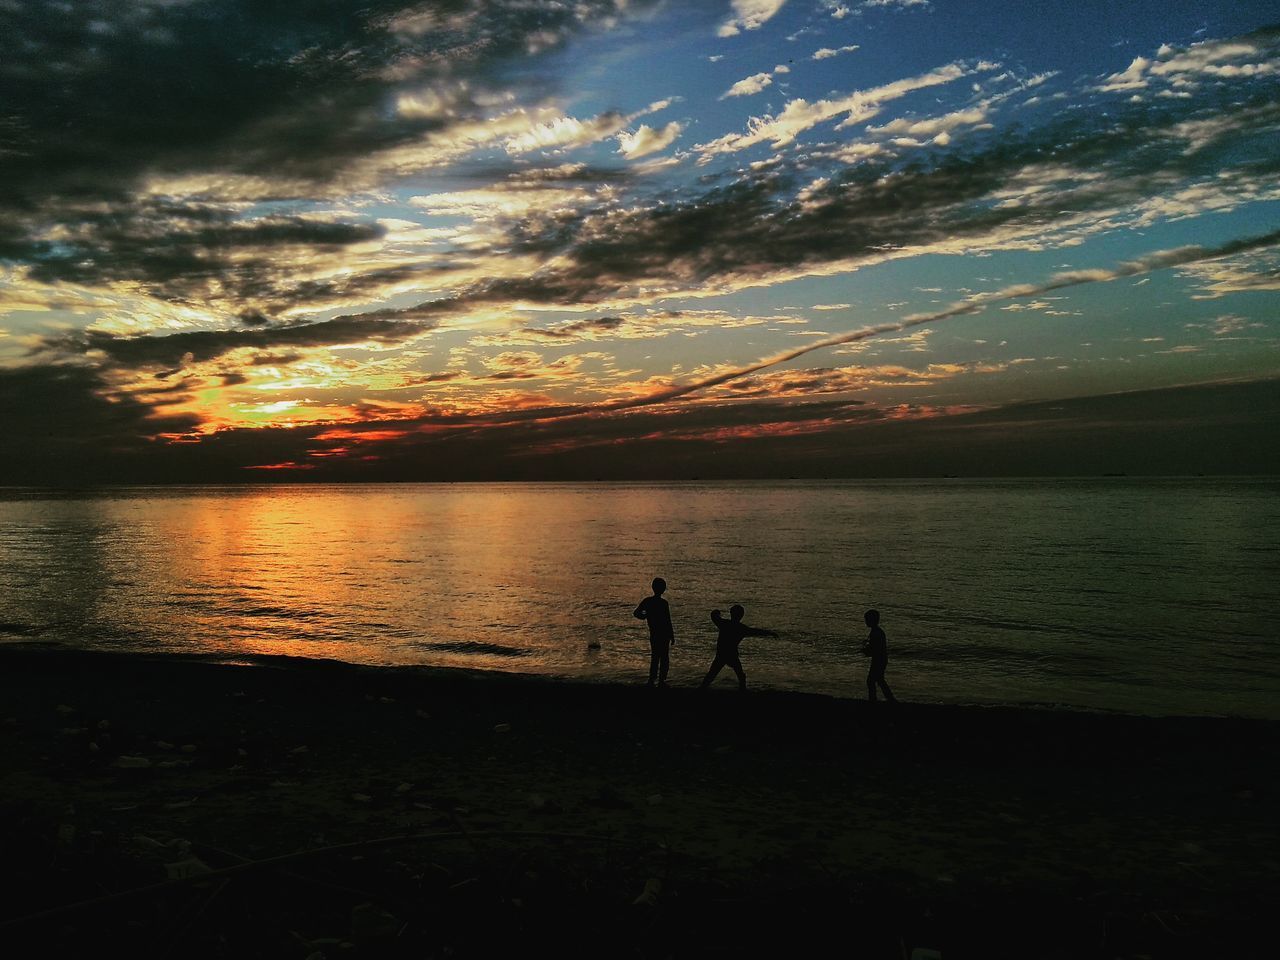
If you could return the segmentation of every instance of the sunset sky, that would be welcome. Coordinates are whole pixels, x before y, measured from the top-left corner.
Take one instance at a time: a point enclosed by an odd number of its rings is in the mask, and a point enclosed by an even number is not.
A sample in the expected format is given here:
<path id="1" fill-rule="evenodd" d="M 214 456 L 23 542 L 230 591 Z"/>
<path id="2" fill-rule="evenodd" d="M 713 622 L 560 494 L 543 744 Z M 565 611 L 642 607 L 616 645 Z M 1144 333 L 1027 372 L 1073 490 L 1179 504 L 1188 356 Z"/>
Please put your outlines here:
<path id="1" fill-rule="evenodd" d="M 1275 2 L 886 0 L 441 0 L 427 3 L 0 0 L 0 478 L 0 483 L 760 476 L 855 476 L 1280 471 L 1280 29 Z"/>

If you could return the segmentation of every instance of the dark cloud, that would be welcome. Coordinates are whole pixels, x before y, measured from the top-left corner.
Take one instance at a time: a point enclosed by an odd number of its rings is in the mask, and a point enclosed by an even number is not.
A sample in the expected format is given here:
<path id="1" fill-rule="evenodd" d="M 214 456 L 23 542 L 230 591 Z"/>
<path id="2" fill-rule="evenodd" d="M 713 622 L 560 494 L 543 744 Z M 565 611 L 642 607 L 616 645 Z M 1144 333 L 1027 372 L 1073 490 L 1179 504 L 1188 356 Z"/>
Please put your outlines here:
<path id="1" fill-rule="evenodd" d="M 26 257 L 32 279 L 44 282 L 66 281 L 95 284 L 117 280 L 131 280 L 153 285 L 169 299 L 192 298 L 207 293 L 212 282 L 238 296 L 256 295 L 264 283 L 274 285 L 274 277 L 280 270 L 275 261 L 282 247 L 306 247 L 311 254 L 377 239 L 385 235 L 385 228 L 375 223 L 340 223 L 297 217 L 270 217 L 250 222 L 235 222 L 231 213 L 202 206 L 176 207 L 171 204 L 146 203 L 82 216 L 74 232 L 61 234 L 57 241 L 44 240 L 32 243 Z M 256 313 L 252 307 L 244 312 L 251 317 Z"/>
<path id="2" fill-rule="evenodd" d="M 81 368 L 46 367 L 0 375 L 0 403 L 21 415 L 0 421 L 0 443 L 32 452 L 0 462 L 0 483 L 180 482 L 267 479 L 255 466 L 298 462 L 310 470 L 272 472 L 272 478 L 295 480 L 673 479 L 696 477 L 1090 476 L 1118 472 L 1151 475 L 1280 473 L 1280 452 L 1271 440 L 1280 424 L 1280 380 L 1195 386 L 1012 405 L 974 413 L 945 415 L 925 409 L 887 410 L 842 400 L 795 403 L 741 401 L 622 412 L 569 420 L 493 416 L 487 422 L 457 414 L 344 426 L 340 432 L 321 426 L 221 431 L 198 444 L 146 440 L 159 427 L 177 432 L 194 425 L 184 418 L 157 419 L 146 405 L 133 400 L 108 402 L 97 375 Z"/>
<path id="3" fill-rule="evenodd" d="M 629 322 L 625 317 L 611 316 L 572 321 L 551 327 L 522 327 L 512 336 L 523 341 L 543 341 L 551 343 L 580 340 L 598 334 L 613 332 L 627 326 Z"/>
<path id="4" fill-rule="evenodd" d="M 52 4 L 30 0 L 0 7 L 0 32 L 6 39 L 0 94 L 12 151 L 6 155 L 6 202 L 18 207 L 35 208 L 48 196 L 120 197 L 143 173 L 230 172 L 323 183 L 352 161 L 379 150 L 412 142 L 427 132 L 476 117 L 464 99 L 452 113 L 405 116 L 388 109 L 388 95 L 396 89 L 469 80 L 483 86 L 509 79 L 503 68 L 530 59 L 530 38 L 568 35 L 618 8 L 611 0 L 584 0 L 578 3 L 455 0 L 267 3 L 245 0 L 169 4 L 113 0 Z M 537 74 L 524 73 L 524 85 L 538 84 Z"/>
<path id="5" fill-rule="evenodd" d="M 75 485 L 146 476 L 141 468 L 152 457 L 163 459 L 163 445 L 152 439 L 159 434 L 188 432 L 198 424 L 197 416 L 165 415 L 136 395 L 113 389 L 96 370 L 74 365 L 47 365 L 0 371 L 0 447 L 10 452 L 0 467 L 0 483 L 44 483 Z M 169 402 L 176 402 L 181 386 L 175 391 L 158 391 L 156 395 Z"/>
<path id="6" fill-rule="evenodd" d="M 513 87 L 532 99 L 547 93 L 551 80 L 536 52 L 620 12 L 616 0 L 584 0 L 571 4 L 542 0 L 301 0 L 291 3 L 226 0 L 173 3 L 101 0 L 52 4 L 37 0 L 11 0 L 0 7 L 0 258 L 31 265 L 36 278 L 91 282 L 125 278 L 152 284 L 161 298 L 199 296 L 203 278 L 228 273 L 233 297 L 252 298 L 255 269 L 266 287 L 277 272 L 265 253 L 261 262 L 238 260 L 235 271 L 217 252 L 233 247 L 268 248 L 286 244 L 334 247 L 377 236 L 377 227 L 276 218 L 247 225 L 229 222 L 236 209 L 219 205 L 216 185 L 230 177 L 253 178 L 260 202 L 312 201 L 371 157 L 487 117 L 486 94 Z M 137 189 L 150 177 L 201 178 L 215 187 L 178 186 L 182 200 L 138 200 Z M 447 109 L 400 111 L 394 104 L 401 91 L 447 95 Z"/>
<path id="7" fill-rule="evenodd" d="M 450 418 L 367 426 L 370 430 L 409 429 L 408 437 L 359 446 L 378 460 L 357 462 L 309 456 L 324 445 L 289 443 L 288 456 L 269 461 L 324 462 L 313 479 L 324 479 L 326 470 L 345 479 L 655 479 L 766 477 L 1021 476 L 1086 476 L 1117 472 L 1158 475 L 1280 472 L 1280 454 L 1268 440 L 1280 423 L 1280 379 L 1248 383 L 1204 385 L 1013 405 L 974 413 L 945 415 L 927 410 L 885 410 L 844 400 L 792 403 L 743 402 L 687 405 L 564 421 L 509 422 L 506 426 L 464 425 Z"/>
<path id="8" fill-rule="evenodd" d="M 242 329 L 189 331 L 160 336 L 126 337 L 100 331 L 85 331 L 46 339 L 40 350 L 58 353 L 104 354 L 109 366 L 127 368 L 178 368 L 187 363 L 209 361 L 237 349 L 268 351 L 283 347 L 318 347 L 369 342 L 384 344 L 401 343 L 430 329 L 430 325 L 403 320 L 379 320 L 363 318 L 346 318 L 307 324 Z M 297 356 L 272 354 L 261 361 L 272 364 L 287 362 Z"/>
<path id="9" fill-rule="evenodd" d="M 1051 245 L 1069 237 L 1056 230 L 1086 230 L 1091 218 L 1108 218 L 1191 185 L 1204 186 L 1247 199 L 1250 191 L 1273 181 L 1280 171 L 1274 133 L 1280 128 L 1280 80 L 1268 75 L 1194 98 L 1115 106 L 1108 111 L 1075 110 L 1041 126 L 973 136 L 956 145 L 917 150 L 905 155 L 832 166 L 816 187 L 822 157 L 805 154 L 697 194 L 680 194 L 659 203 L 605 213 L 530 220 L 512 227 L 511 248 L 556 261 L 554 266 L 525 277 L 486 280 L 452 298 L 422 304 L 414 310 L 444 313 L 477 304 L 514 301 L 584 304 L 641 294 L 647 286 L 695 290 L 714 280 L 764 281 L 779 274 L 820 270 L 834 262 L 872 262 L 893 251 L 948 246 L 955 251 L 1020 243 Z M 1021 177 L 1033 177 L 1042 170 L 1042 187 L 1005 204 L 996 199 Z M 1207 141 L 1191 143 L 1190 126 L 1211 121 L 1219 132 Z M 1278 47 L 1280 33 L 1254 34 Z"/>

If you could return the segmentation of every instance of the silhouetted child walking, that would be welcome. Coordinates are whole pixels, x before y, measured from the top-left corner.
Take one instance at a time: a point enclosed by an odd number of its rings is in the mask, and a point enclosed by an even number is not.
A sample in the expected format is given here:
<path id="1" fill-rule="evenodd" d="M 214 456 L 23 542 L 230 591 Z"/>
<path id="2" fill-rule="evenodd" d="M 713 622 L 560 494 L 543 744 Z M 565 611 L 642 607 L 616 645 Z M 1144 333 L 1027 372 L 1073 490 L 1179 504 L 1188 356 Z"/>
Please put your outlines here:
<path id="1" fill-rule="evenodd" d="M 744 636 L 779 636 L 774 631 L 749 627 L 741 622 L 745 612 L 743 606 L 734 604 L 730 609 L 730 620 L 724 620 L 719 609 L 711 611 L 711 619 L 718 629 L 717 647 L 715 657 L 699 689 L 705 690 L 710 686 L 722 668 L 727 665 L 735 672 L 738 678 L 740 692 L 746 692 L 746 675 L 739 658 L 739 646 Z"/>
<path id="2" fill-rule="evenodd" d="M 866 681 L 869 701 L 876 701 L 876 684 L 881 688 L 887 702 L 897 702 L 885 680 L 885 673 L 887 666 L 887 638 L 885 632 L 879 627 L 880 613 L 873 609 L 865 612 L 864 620 L 870 631 L 862 651 L 870 656 L 871 662 Z"/>
<path id="3" fill-rule="evenodd" d="M 651 656 L 648 686 L 653 687 L 656 679 L 660 687 L 665 687 L 669 668 L 670 647 L 675 645 L 673 628 L 668 601 L 662 597 L 667 587 L 665 580 L 659 577 L 654 579 L 652 583 L 653 595 L 643 599 L 634 611 L 634 617 L 648 621 L 650 636 Z"/>

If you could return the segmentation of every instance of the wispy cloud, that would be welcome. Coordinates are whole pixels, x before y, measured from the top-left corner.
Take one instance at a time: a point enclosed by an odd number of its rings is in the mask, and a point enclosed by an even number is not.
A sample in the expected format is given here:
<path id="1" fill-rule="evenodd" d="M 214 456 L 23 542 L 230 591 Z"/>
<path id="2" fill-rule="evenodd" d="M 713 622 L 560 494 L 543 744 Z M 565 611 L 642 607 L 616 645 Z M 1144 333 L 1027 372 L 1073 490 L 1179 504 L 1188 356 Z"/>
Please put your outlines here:
<path id="1" fill-rule="evenodd" d="M 779 114 L 751 119 L 746 133 L 732 134 L 698 145 L 695 149 L 706 157 L 722 153 L 737 152 L 768 141 L 776 148 L 792 142 L 797 136 L 818 124 L 843 116 L 840 126 L 848 127 L 876 116 L 886 103 L 917 90 L 952 82 L 971 72 L 960 64 L 950 64 L 927 73 L 832 99 L 825 99 L 812 102 L 799 98 L 789 101 Z"/>
<path id="2" fill-rule="evenodd" d="M 817 50 L 811 55 L 811 59 L 820 61 L 836 57 L 844 53 L 856 51 L 861 47 L 855 44 L 853 45 L 847 45 L 836 48 L 823 47 Z"/>
<path id="3" fill-rule="evenodd" d="M 677 139 L 684 129 L 683 125 L 675 120 L 657 130 L 646 125 L 641 125 L 633 131 L 623 133 L 618 136 L 619 152 L 629 159 L 637 159 L 662 150 L 669 146 Z"/>
<path id="4" fill-rule="evenodd" d="M 743 30 L 756 30 L 776 15 L 787 0 L 732 0 L 731 5 L 734 14 L 721 24 L 717 31 L 718 36 L 723 37 L 737 36 Z"/>

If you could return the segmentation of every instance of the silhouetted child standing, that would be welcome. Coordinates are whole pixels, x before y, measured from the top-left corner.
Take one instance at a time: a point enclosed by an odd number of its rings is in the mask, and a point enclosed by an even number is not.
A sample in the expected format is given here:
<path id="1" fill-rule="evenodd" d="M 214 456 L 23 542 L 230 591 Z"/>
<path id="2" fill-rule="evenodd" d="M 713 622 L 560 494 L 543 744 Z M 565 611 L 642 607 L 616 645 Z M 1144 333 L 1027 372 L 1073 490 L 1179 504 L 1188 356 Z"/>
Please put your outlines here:
<path id="1" fill-rule="evenodd" d="M 700 688 L 704 690 L 708 688 L 724 666 L 728 666 L 737 674 L 740 692 L 746 691 L 746 676 L 739 657 L 739 646 L 744 636 L 766 636 L 777 637 L 778 634 L 770 630 L 749 627 L 741 622 L 745 612 L 743 606 L 734 604 L 730 609 L 730 620 L 723 619 L 719 609 L 711 611 L 711 619 L 718 629 L 717 647 L 715 657 Z"/>
<path id="2" fill-rule="evenodd" d="M 865 612 L 864 620 L 870 631 L 862 651 L 870 656 L 871 662 L 866 681 L 869 701 L 876 701 L 876 684 L 881 688 L 887 702 L 897 702 L 885 680 L 885 673 L 887 666 L 887 638 L 885 632 L 879 627 L 880 613 L 873 609 Z"/>
<path id="3" fill-rule="evenodd" d="M 662 597 L 667 587 L 665 580 L 659 577 L 654 579 L 652 583 L 653 595 L 643 599 L 634 611 L 634 617 L 648 621 L 651 647 L 651 659 L 648 686 L 653 687 L 656 679 L 660 687 L 665 687 L 669 668 L 670 647 L 675 644 L 673 627 L 668 601 Z"/>

